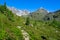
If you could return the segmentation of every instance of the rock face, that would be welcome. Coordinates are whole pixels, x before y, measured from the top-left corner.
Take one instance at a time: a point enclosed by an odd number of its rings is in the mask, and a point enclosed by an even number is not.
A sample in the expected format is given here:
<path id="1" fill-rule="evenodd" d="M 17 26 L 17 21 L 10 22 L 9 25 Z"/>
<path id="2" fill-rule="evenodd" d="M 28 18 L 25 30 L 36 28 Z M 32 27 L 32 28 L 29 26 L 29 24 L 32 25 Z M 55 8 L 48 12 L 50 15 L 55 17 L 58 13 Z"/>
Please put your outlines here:
<path id="1" fill-rule="evenodd" d="M 60 10 L 57 10 L 57 11 L 49 13 L 44 17 L 44 20 L 49 21 L 47 20 L 52 21 L 53 20 L 60 21 Z"/>
<path id="2" fill-rule="evenodd" d="M 49 21 L 47 20 L 52 21 L 53 19 L 53 15 L 55 14 L 51 13 L 48 13 L 44 18 L 45 21 Z"/>
<path id="3" fill-rule="evenodd" d="M 28 15 L 30 12 L 27 10 L 20 10 L 13 7 L 8 7 L 9 11 L 10 10 L 14 13 L 19 16 Z"/>
<path id="4" fill-rule="evenodd" d="M 55 14 L 53 16 L 54 19 L 58 21 L 60 21 L 60 10 L 58 10 L 54 12 Z"/>

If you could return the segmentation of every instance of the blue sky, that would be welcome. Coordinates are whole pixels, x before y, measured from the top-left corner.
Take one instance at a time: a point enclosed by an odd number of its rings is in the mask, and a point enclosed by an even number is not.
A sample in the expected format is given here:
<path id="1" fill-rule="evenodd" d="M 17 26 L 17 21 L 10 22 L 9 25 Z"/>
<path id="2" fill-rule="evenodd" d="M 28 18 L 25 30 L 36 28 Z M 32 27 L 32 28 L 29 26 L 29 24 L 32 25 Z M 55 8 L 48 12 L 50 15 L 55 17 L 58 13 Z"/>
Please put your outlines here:
<path id="1" fill-rule="evenodd" d="M 59 10 L 60 8 L 60 0 L 6 0 L 7 6 L 14 7 L 18 9 L 23 9 L 21 10 L 26 9 L 30 11 L 34 11 L 39 8 L 42 7 L 50 11 L 52 11 Z M 4 0 L 0 0 L 0 4 L 3 4 L 4 2 Z"/>

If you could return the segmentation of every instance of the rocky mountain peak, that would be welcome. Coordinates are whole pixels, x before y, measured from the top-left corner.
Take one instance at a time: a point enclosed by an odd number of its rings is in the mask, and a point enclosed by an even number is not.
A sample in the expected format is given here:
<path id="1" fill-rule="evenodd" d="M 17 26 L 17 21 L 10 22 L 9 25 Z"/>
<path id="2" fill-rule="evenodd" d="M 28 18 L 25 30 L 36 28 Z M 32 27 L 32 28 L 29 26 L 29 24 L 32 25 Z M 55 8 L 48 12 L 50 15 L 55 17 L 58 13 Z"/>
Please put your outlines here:
<path id="1" fill-rule="evenodd" d="M 49 11 L 42 7 L 40 7 L 37 11 L 41 12 L 45 12 L 49 13 Z"/>

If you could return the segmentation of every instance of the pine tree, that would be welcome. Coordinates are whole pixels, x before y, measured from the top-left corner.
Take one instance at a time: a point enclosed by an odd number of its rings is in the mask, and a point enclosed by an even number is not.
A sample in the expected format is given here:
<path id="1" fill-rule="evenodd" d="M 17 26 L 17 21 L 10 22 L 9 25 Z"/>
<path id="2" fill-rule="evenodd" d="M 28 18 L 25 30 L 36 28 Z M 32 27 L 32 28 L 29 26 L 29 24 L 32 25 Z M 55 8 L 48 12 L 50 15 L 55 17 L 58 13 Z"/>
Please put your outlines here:
<path id="1" fill-rule="evenodd" d="M 4 8 L 6 11 L 7 6 L 6 5 L 6 0 L 4 3 Z"/>
<path id="2" fill-rule="evenodd" d="M 3 4 L 4 10 L 4 14 L 7 16 L 8 15 L 7 12 L 8 14 L 7 10 L 8 12 L 6 4 L 6 0 L 4 0 L 4 6 Z"/>
<path id="3" fill-rule="evenodd" d="M 29 25 L 30 21 L 29 23 L 29 17 L 27 17 L 25 25 Z"/>

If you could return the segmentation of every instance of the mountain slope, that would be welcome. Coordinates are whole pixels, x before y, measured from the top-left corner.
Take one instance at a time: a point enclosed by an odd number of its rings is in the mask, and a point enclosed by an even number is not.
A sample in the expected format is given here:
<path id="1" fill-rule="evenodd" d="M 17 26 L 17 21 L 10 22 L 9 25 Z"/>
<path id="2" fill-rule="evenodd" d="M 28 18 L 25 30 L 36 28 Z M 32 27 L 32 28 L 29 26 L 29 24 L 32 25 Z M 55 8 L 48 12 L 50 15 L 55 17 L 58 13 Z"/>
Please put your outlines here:
<path id="1" fill-rule="evenodd" d="M 45 22 L 46 20 L 49 21 L 54 21 L 52 20 L 60 21 L 60 10 L 56 10 L 58 11 L 48 13 L 44 18 Z"/>
<path id="2" fill-rule="evenodd" d="M 31 15 L 32 19 L 39 20 L 43 20 L 44 17 L 46 17 L 44 16 L 48 14 L 48 11 L 42 8 L 41 8 L 36 11 L 31 13 Z"/>
<path id="3" fill-rule="evenodd" d="M 60 21 L 60 10 L 58 10 L 54 12 L 55 14 L 54 13 L 53 18 L 55 18 L 55 20 Z"/>
<path id="4" fill-rule="evenodd" d="M 21 32 L 19 28 L 18 30 L 16 26 L 17 25 L 16 22 L 16 18 L 16 17 L 18 17 L 13 14 L 12 13 L 12 12 L 7 9 L 5 10 L 7 11 L 2 10 L 5 9 L 4 6 L 0 6 L 0 10 L 1 8 L 0 13 L 0 40 L 23 40 L 23 37 Z"/>
<path id="5" fill-rule="evenodd" d="M 58 26 L 58 24 L 57 25 L 55 20 L 53 22 L 43 22 L 43 21 L 37 21 L 32 19 L 30 20 L 29 17 L 26 19 L 24 17 L 21 17 L 14 14 L 9 9 L 5 9 L 3 5 L 3 8 L 0 6 L 0 40 L 24 40 L 24 37 L 23 37 L 24 35 L 22 33 L 21 30 L 23 30 L 26 31 L 29 35 L 28 35 L 29 36 L 29 40 L 60 40 L 60 28 L 56 26 Z M 18 30 L 17 26 L 20 26 Z M 4 9 L 4 10 L 3 10 Z M 45 12 L 44 12 L 45 13 Z M 53 25 L 52 24 L 53 24 Z M 55 24 L 56 24 L 56 25 Z M 20 27 L 21 27 L 21 28 Z M 26 37 L 26 36 L 25 37 Z"/>

